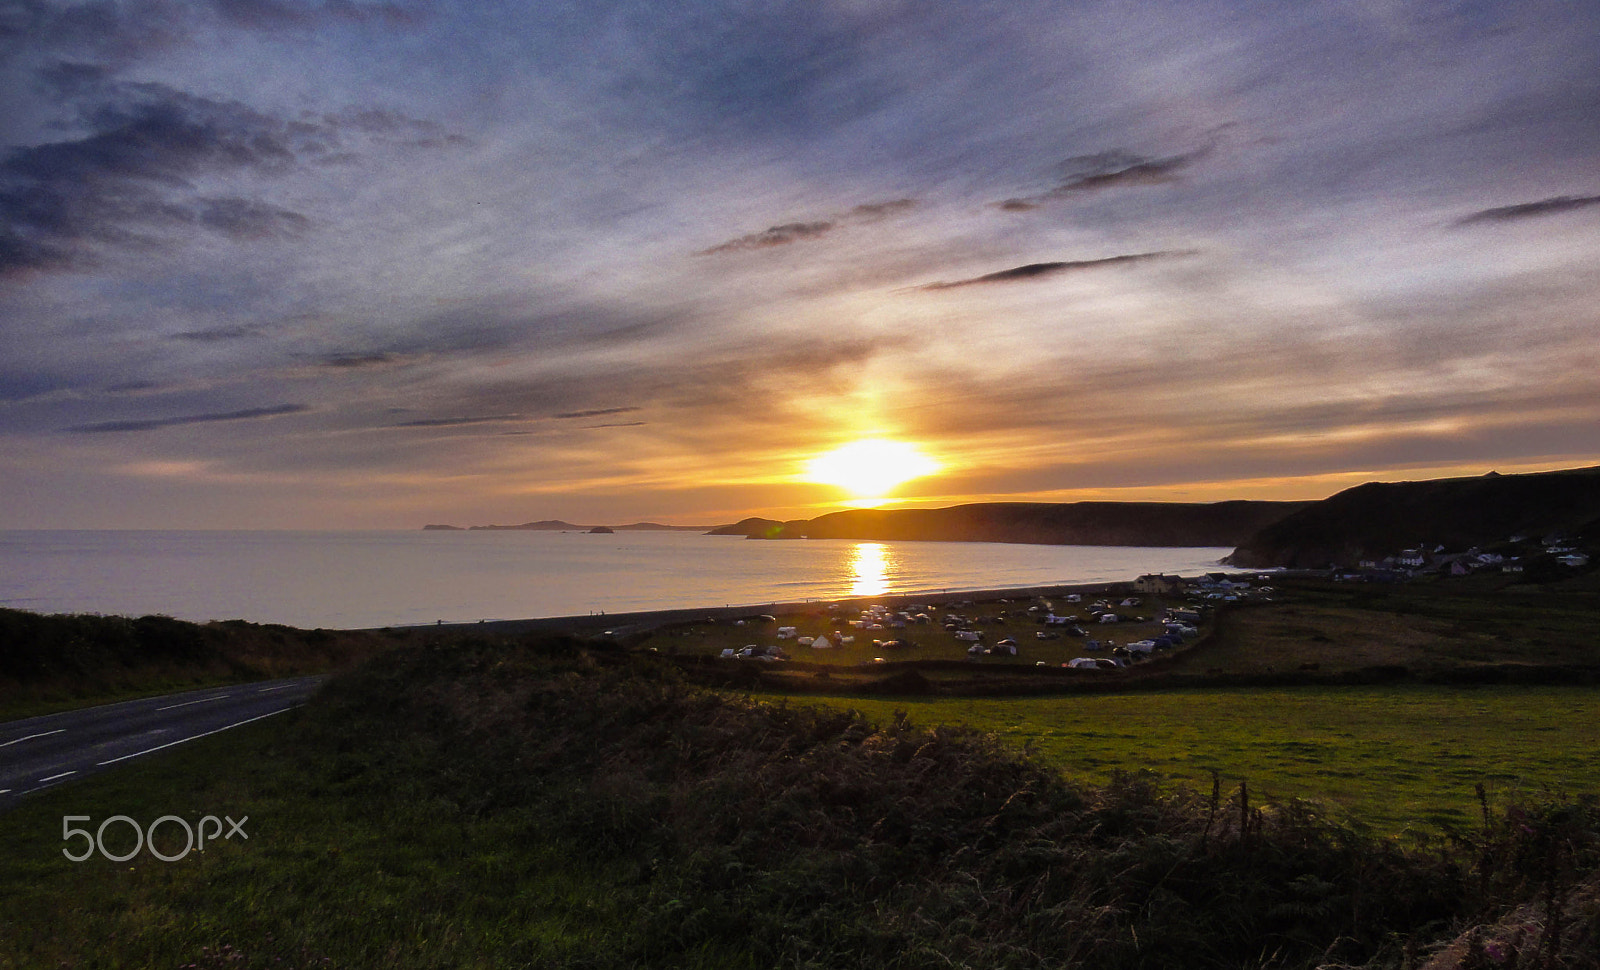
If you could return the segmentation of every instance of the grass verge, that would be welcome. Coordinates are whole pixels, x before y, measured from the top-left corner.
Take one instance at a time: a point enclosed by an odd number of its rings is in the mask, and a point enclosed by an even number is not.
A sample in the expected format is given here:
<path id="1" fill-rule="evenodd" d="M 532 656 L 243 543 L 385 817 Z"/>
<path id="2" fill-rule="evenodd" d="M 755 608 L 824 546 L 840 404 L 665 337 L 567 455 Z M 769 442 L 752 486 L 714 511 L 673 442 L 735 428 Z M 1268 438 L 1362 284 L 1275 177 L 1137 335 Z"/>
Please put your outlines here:
<path id="1" fill-rule="evenodd" d="M 293 721 L 239 729 L 138 767 L 45 794 L 0 820 L 0 923 L 13 952 L 0 966 L 711 967 L 1403 967 L 1478 926 L 1476 942 L 1522 964 L 1595 968 L 1599 925 L 1600 807 L 1589 801 L 1518 805 L 1448 842 L 1406 847 L 1291 800 L 1265 804 L 1247 788 L 1163 786 L 1150 774 L 1117 774 L 1102 786 L 1073 781 L 985 735 L 953 727 L 919 728 L 894 715 L 883 723 L 809 704 L 767 704 L 691 686 L 668 664 L 563 640 L 471 643 L 393 652 L 333 682 Z M 249 814 L 249 842 L 224 842 L 182 862 L 70 863 L 61 857 L 61 815 L 115 813 L 147 822 L 162 815 Z"/>
<path id="2" fill-rule="evenodd" d="M 345 668 L 405 640 L 406 632 L 302 630 L 280 625 L 233 620 L 198 624 L 162 616 L 45 615 L 0 608 L 0 710 L 0 722 L 86 706 L 210 686 L 319 673 Z"/>

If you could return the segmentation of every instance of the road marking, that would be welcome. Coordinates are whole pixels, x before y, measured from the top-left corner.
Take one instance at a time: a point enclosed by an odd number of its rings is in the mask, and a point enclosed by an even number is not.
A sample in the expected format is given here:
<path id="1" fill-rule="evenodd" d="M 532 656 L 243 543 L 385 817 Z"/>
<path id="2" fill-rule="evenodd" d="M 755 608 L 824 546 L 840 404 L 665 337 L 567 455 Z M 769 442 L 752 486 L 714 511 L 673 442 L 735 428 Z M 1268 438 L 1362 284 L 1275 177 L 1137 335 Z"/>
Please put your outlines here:
<path id="1" fill-rule="evenodd" d="M 76 770 L 72 770 L 44 778 L 39 779 L 37 783 L 41 784 L 53 781 L 77 773 Z"/>
<path id="2" fill-rule="evenodd" d="M 0 789 L 0 794 L 3 794 L 10 793 L 11 789 Z"/>
<path id="3" fill-rule="evenodd" d="M 183 703 L 156 708 L 156 712 L 179 708 L 226 698 L 233 695 L 227 694 L 223 694 Z"/>
<path id="4" fill-rule="evenodd" d="M 39 737 L 43 737 L 59 733 L 63 733 L 66 729 L 58 729 L 56 730 L 30 735 L 0 744 L 0 748 L 13 744 Z"/>
<path id="5" fill-rule="evenodd" d="M 218 733 L 231 728 L 266 718 L 294 708 L 288 707 L 224 726 L 220 728 L 164 744 L 148 749 L 98 763 L 97 766 L 104 766 L 164 749 L 192 740 Z"/>
<path id="6" fill-rule="evenodd" d="M 267 692 L 293 688 L 302 685 L 296 684 L 285 684 L 266 688 L 258 688 L 257 692 Z"/>

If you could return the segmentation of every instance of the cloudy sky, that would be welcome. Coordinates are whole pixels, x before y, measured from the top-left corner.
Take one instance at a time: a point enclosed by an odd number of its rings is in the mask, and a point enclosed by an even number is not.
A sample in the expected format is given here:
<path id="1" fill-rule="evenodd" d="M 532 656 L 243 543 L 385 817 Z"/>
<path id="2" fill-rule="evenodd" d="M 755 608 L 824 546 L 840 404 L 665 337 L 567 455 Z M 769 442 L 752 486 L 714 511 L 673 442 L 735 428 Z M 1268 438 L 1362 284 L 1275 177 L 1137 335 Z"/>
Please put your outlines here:
<path id="1" fill-rule="evenodd" d="M 1591 3 L 1214 0 L 905 0 L 464 2 L 332 0 L 0 0 L 0 527 L 415 527 L 425 522 L 728 522 L 748 514 L 815 515 L 846 496 L 803 480 L 807 458 L 864 436 L 911 442 L 943 466 L 897 493 L 909 505 L 985 500 L 1318 498 L 1356 482 L 1600 464 L 1600 8 Z"/>

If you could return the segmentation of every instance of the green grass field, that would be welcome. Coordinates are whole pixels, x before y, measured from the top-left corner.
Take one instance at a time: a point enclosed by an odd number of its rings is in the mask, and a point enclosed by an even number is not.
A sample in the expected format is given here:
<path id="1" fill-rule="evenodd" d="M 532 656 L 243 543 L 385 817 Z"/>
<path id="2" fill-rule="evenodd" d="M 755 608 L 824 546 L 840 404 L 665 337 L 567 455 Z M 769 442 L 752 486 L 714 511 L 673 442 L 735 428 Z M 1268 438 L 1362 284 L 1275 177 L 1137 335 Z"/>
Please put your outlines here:
<path id="1" fill-rule="evenodd" d="M 443 796 L 434 780 L 407 776 L 418 768 L 414 755 L 379 742 L 330 760 L 327 751 L 308 747 L 298 726 L 287 721 L 240 728 L 31 799 L 0 819 L 0 968 L 245 967 L 399 966 L 480 968 L 561 965 L 594 957 L 635 933 L 620 875 L 588 862 L 544 834 L 537 814 L 510 810 L 482 816 Z M 90 830 L 117 813 L 146 825 L 169 813 L 194 823 L 207 814 L 243 819 L 248 839 L 221 840 L 174 862 L 159 861 L 146 850 L 120 864 L 96 855 L 80 863 L 66 860 L 63 849 L 81 853 L 82 839 L 62 841 L 64 815 L 91 815 Z M 120 856 L 135 846 L 133 833 L 120 822 L 106 831 L 107 851 Z M 157 830 L 168 857 L 182 853 L 181 829 L 170 823 Z"/>
<path id="2" fill-rule="evenodd" d="M 1396 966 L 1407 931 L 1437 941 L 1539 893 L 1538 871 L 1513 866 L 1539 838 L 1560 838 L 1562 888 L 1593 870 L 1593 804 L 1478 824 L 1471 786 L 1486 779 L 1499 801 L 1516 782 L 1594 789 L 1597 691 L 1546 688 L 1245 690 L 1012 700 L 823 700 L 866 711 L 882 728 L 789 699 L 761 706 L 685 683 L 659 659 L 556 642 L 439 644 L 383 657 L 331 684 L 302 712 L 197 741 L 117 771 L 36 795 L 0 818 L 0 967 L 638 967 L 1073 966 L 1076 947 L 1097 967 L 1323 967 L 1334 948 L 1370 970 Z M 63 858 L 63 816 L 88 815 L 87 829 L 116 813 L 146 824 L 165 815 L 248 817 L 249 840 L 223 841 L 178 862 Z M 1208 806 L 1209 768 L 1250 780 L 1252 808 L 1268 793 L 1339 799 L 1381 835 L 1458 820 L 1472 841 L 1449 857 L 1300 812 L 1249 814 L 1230 788 Z M 1035 753 L 1035 766 L 1016 764 L 993 738 L 896 724 L 900 709 L 921 725 L 963 721 Z M 1144 766 L 1205 783 L 1197 796 L 1127 776 L 1099 789 L 1084 783 Z M 1490 857 L 1481 880 L 1462 867 Z"/>
<path id="3" fill-rule="evenodd" d="M 1474 785 L 1482 783 L 1496 801 L 1515 792 L 1600 792 L 1600 691 L 1590 688 L 1527 687 L 1407 687 L 1247 689 L 1027 698 L 793 698 L 793 703 L 819 703 L 858 710 L 874 720 L 886 721 L 902 710 L 918 725 L 961 724 L 989 732 L 1072 774 L 1103 781 L 1116 771 L 1147 769 L 1209 789 L 1212 768 L 1233 788 L 1243 778 L 1258 793 L 1315 800 L 1344 808 L 1378 831 L 1423 833 L 1442 825 L 1472 825 L 1479 814 Z"/>
<path id="4" fill-rule="evenodd" d="M 1281 583 L 1277 602 L 1228 611 L 1203 651 L 1173 658 L 1168 667 L 1181 673 L 1217 669 L 1236 674 L 1291 670 L 1304 663 L 1317 663 L 1324 673 L 1376 665 L 1401 665 L 1419 673 L 1483 663 L 1600 665 L 1600 645 L 1594 634 L 1600 623 L 1600 598 L 1586 591 L 1491 591 L 1449 583 L 1398 585 L 1290 581 Z"/>

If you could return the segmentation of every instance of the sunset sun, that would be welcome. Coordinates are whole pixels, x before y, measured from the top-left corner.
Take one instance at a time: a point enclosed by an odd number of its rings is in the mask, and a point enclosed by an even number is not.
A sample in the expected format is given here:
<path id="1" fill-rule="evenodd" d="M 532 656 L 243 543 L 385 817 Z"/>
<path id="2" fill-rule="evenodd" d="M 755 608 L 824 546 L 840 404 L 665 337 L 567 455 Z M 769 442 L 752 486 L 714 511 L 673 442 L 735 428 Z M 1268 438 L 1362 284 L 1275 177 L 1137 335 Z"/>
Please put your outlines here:
<path id="1" fill-rule="evenodd" d="M 910 444 L 887 439 L 862 439 L 841 446 L 812 459 L 806 466 L 807 480 L 839 487 L 847 491 L 857 502 L 880 500 L 896 487 L 907 481 L 925 476 L 939 470 L 939 464 Z"/>

